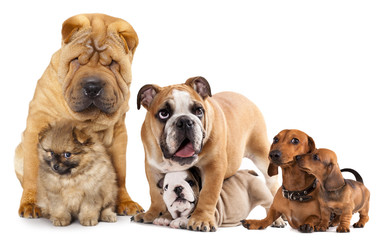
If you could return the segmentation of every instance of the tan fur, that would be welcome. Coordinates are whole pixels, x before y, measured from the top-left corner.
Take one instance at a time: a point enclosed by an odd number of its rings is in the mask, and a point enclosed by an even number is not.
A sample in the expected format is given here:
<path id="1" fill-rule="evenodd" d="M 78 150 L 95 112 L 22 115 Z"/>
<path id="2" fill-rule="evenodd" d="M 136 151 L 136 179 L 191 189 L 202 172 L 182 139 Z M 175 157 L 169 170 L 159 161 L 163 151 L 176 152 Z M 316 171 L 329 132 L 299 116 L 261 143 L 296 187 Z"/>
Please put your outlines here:
<path id="1" fill-rule="evenodd" d="M 302 131 L 296 130 L 283 130 L 275 137 L 270 149 L 269 157 L 271 162 L 269 170 L 275 174 L 278 174 L 277 168 L 280 166 L 282 170 L 282 184 L 287 190 L 294 191 L 300 191 L 306 188 L 314 182 L 315 177 L 301 170 L 294 159 L 298 155 L 308 153 L 315 149 L 315 144 L 312 138 Z M 316 189 L 308 195 L 312 197 L 311 201 L 304 202 L 292 201 L 282 196 L 282 187 L 278 189 L 277 193 L 265 219 L 259 220 L 243 220 L 243 226 L 249 229 L 264 229 L 269 226 L 279 217 L 283 215 L 287 218 L 288 222 L 292 228 L 297 229 L 302 232 L 313 232 L 314 226 L 318 224 L 320 220 L 320 205 L 318 196 L 319 188 L 318 183 Z M 272 155 L 276 150 L 281 153 L 279 159 L 272 159 Z M 293 144 L 292 139 L 298 139 L 298 144 Z"/>
<path id="2" fill-rule="evenodd" d="M 356 228 L 363 228 L 369 219 L 368 213 L 369 211 L 369 205 L 370 193 L 363 183 L 343 178 L 343 177 L 337 162 L 337 157 L 335 153 L 328 149 L 318 149 L 309 154 L 303 155 L 297 160 L 301 169 L 316 176 L 321 183 L 320 199 L 319 197 L 321 209 L 321 221 L 316 227 L 316 231 L 325 231 L 329 226 L 329 221 L 331 213 L 335 213 L 338 217 L 340 223 L 336 231 L 339 232 L 349 232 L 350 221 L 354 213 L 359 212 L 360 218 L 358 222 L 352 225 Z"/>
<path id="3" fill-rule="evenodd" d="M 127 134 L 124 121 L 125 114 L 128 110 L 129 90 L 131 82 L 131 65 L 138 40 L 137 36 L 133 28 L 124 20 L 101 14 L 82 14 L 70 18 L 63 23 L 62 34 L 62 46 L 52 57 L 51 61 L 43 75 L 37 83 L 34 96 L 30 103 L 26 129 L 23 134 L 22 141 L 15 151 L 15 168 L 16 174 L 23 187 L 23 193 L 20 204 L 19 215 L 26 217 L 37 217 L 40 211 L 36 204 L 37 177 L 39 163 L 37 153 L 38 134 L 44 126 L 61 119 L 77 120 L 82 127 L 86 127 L 98 134 L 111 157 L 113 165 L 117 173 L 119 189 L 118 202 L 118 213 L 132 215 L 143 209 L 138 204 L 132 201 L 125 188 Z M 103 92 L 103 100 L 106 107 L 104 112 L 95 107 L 79 111 L 76 105 L 81 101 L 80 88 L 83 78 L 93 76 L 104 80 L 105 85 Z"/>
<path id="4" fill-rule="evenodd" d="M 195 166 L 199 168 L 204 182 L 198 205 L 189 221 L 188 227 L 194 230 L 213 231 L 218 227 L 214 215 L 220 192 L 222 188 L 223 180 L 235 174 L 240 166 L 243 157 L 248 157 L 253 161 L 265 176 L 268 186 L 273 194 L 276 190 L 278 185 L 276 177 L 271 178 L 267 175 L 269 146 L 264 119 L 258 108 L 250 101 L 242 95 L 231 92 L 224 92 L 216 94 L 211 97 L 210 86 L 194 85 L 194 81 L 207 82 L 203 77 L 195 77 L 187 80 L 185 84 L 173 85 L 165 87 L 161 87 L 154 85 L 145 85 L 138 94 L 138 107 L 142 104 L 148 111 L 141 131 L 145 154 L 145 163 L 146 173 L 150 188 L 151 202 L 151 208 L 144 214 L 135 215 L 135 221 L 152 222 L 162 212 L 167 211 L 156 185 L 163 173 L 153 164 L 167 168 L 169 163 L 164 160 L 160 147 L 159 138 L 162 133 L 162 126 L 154 116 L 164 102 L 172 96 L 172 90 L 178 90 L 187 92 L 193 100 L 202 104 L 205 110 L 205 114 L 202 120 L 206 136 L 203 142 L 203 147 L 198 156 L 198 160 Z M 155 96 L 150 105 L 143 91 L 151 88 Z M 204 98 L 197 93 L 202 90 L 210 92 Z"/>
<path id="5" fill-rule="evenodd" d="M 55 226 L 65 226 L 70 224 L 72 218 L 78 218 L 81 224 L 87 226 L 97 225 L 99 218 L 101 221 L 116 222 L 115 208 L 117 195 L 117 188 L 116 175 L 109 157 L 102 143 L 99 141 L 97 136 L 89 133 L 84 133 L 75 127 L 75 124 L 66 121 L 56 123 L 41 133 L 39 144 L 39 154 L 40 164 L 38 180 L 37 200 L 37 204 L 41 209 L 44 216 L 50 219 Z M 64 161 L 79 164 L 75 167 L 70 169 L 68 173 L 60 174 L 54 171 L 52 167 L 55 160 L 53 153 L 60 156 L 61 162 L 54 166 L 63 165 Z M 71 153 L 70 158 L 64 158 L 63 153 Z"/>

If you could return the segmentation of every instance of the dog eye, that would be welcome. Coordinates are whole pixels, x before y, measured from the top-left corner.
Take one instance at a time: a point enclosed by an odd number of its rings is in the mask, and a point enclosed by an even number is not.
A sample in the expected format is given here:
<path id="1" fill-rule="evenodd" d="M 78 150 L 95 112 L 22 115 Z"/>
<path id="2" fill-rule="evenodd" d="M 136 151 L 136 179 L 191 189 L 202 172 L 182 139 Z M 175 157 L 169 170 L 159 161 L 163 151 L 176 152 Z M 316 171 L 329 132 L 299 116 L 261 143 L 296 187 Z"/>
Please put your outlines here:
<path id="1" fill-rule="evenodd" d="M 191 187 L 195 185 L 194 181 L 190 180 L 187 181 L 187 182 Z"/>
<path id="2" fill-rule="evenodd" d="M 273 140 L 273 144 L 277 143 L 279 140 L 277 137 L 274 137 Z"/>
<path id="3" fill-rule="evenodd" d="M 291 141 L 292 144 L 296 145 L 300 142 L 297 138 L 293 138 Z"/>
<path id="4" fill-rule="evenodd" d="M 202 107 L 199 107 L 195 109 L 195 114 L 198 118 L 202 118 L 204 114 L 204 111 Z"/>
<path id="5" fill-rule="evenodd" d="M 62 155 L 66 158 L 72 157 L 71 156 L 72 154 L 68 152 L 66 152 Z"/>
<path id="6" fill-rule="evenodd" d="M 168 189 L 168 185 L 169 184 L 165 185 L 164 190 L 165 191 L 169 190 Z"/>
<path id="7" fill-rule="evenodd" d="M 317 161 L 320 160 L 318 155 L 316 154 L 314 155 L 313 156 L 313 160 Z"/>
<path id="8" fill-rule="evenodd" d="M 54 157 L 55 155 L 56 154 L 52 151 L 49 152 L 50 157 Z"/>
<path id="9" fill-rule="evenodd" d="M 170 114 L 167 110 L 163 109 L 162 111 L 161 109 L 158 113 L 158 115 L 161 120 L 165 120 L 169 118 L 170 116 Z"/>

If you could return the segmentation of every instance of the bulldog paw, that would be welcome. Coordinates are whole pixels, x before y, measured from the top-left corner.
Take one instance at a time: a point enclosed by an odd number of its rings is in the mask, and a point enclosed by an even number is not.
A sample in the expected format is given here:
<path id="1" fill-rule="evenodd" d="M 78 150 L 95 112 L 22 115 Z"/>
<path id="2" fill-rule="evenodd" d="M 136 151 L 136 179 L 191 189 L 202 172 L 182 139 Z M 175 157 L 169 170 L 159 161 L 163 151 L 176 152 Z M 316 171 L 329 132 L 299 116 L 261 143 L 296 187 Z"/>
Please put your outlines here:
<path id="1" fill-rule="evenodd" d="M 279 218 L 275 220 L 271 226 L 271 227 L 280 228 L 284 228 L 286 225 L 285 221 L 280 217 Z"/>
<path id="2" fill-rule="evenodd" d="M 170 223 L 170 227 L 173 228 L 175 228 L 186 229 L 188 224 L 188 219 L 185 217 L 180 217 L 182 218 L 178 218 L 174 220 Z"/>
<path id="3" fill-rule="evenodd" d="M 133 221 L 143 223 L 153 223 L 156 218 L 160 217 L 161 213 L 159 212 L 147 211 L 149 212 L 144 212 L 137 214 L 130 219 Z"/>
<path id="4" fill-rule="evenodd" d="M 217 229 L 217 227 L 214 216 L 212 216 L 208 214 L 200 214 L 194 213 L 188 222 L 187 227 L 190 230 L 208 232 L 208 231 L 212 232 L 215 232 Z"/>
<path id="5" fill-rule="evenodd" d="M 133 201 L 128 201 L 122 201 L 118 203 L 117 208 L 117 214 L 122 216 L 126 216 L 128 215 L 132 216 L 139 213 L 143 213 L 144 211 L 144 209 L 137 203 Z"/>
<path id="6" fill-rule="evenodd" d="M 171 221 L 169 221 L 171 220 L 166 218 L 160 217 L 158 218 L 156 218 L 153 222 L 154 225 L 163 226 L 169 226 Z"/>
<path id="7" fill-rule="evenodd" d="M 350 232 L 349 226 L 345 227 L 347 226 L 342 226 L 340 225 L 338 226 L 336 231 L 339 233 L 345 233 Z"/>
<path id="8" fill-rule="evenodd" d="M 308 224 L 304 224 L 298 227 L 300 228 L 298 230 L 303 233 L 309 233 L 313 232 L 314 228 L 312 225 Z"/>
<path id="9" fill-rule="evenodd" d="M 27 202 L 25 203 L 21 203 L 19 209 L 19 216 L 25 218 L 39 218 L 41 215 L 41 209 L 33 202 Z"/>
<path id="10" fill-rule="evenodd" d="M 262 220 L 242 220 L 241 222 L 243 226 L 244 227 L 248 229 L 249 230 L 261 230 L 266 228 L 266 225 L 265 227 Z"/>

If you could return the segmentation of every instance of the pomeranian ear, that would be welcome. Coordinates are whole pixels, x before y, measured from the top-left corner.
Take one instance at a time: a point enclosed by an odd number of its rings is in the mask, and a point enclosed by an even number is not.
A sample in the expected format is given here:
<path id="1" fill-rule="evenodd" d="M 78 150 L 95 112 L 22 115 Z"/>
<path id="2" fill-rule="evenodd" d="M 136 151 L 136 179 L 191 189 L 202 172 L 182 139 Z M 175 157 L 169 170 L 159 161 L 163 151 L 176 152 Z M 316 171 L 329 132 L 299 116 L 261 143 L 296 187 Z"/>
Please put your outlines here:
<path id="1" fill-rule="evenodd" d="M 72 134 L 74 142 L 78 143 L 82 145 L 87 146 L 94 144 L 92 141 L 92 140 L 91 136 L 88 135 L 81 130 L 75 127 L 73 127 L 72 132 Z"/>
<path id="2" fill-rule="evenodd" d="M 52 129 L 52 126 L 49 124 L 41 130 L 38 135 L 38 139 L 39 143 L 44 139 L 48 131 Z"/>

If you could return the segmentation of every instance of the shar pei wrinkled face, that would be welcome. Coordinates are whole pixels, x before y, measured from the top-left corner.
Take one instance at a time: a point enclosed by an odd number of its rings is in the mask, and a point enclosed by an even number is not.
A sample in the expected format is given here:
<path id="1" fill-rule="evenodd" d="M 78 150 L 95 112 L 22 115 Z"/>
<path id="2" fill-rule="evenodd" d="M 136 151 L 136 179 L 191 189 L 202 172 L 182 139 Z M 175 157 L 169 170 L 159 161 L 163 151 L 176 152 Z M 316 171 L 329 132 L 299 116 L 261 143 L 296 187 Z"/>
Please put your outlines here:
<path id="1" fill-rule="evenodd" d="M 69 107 L 75 114 L 80 113 L 83 115 L 93 115 L 99 113 L 103 113 L 109 115 L 115 113 L 123 104 L 127 104 L 126 112 L 128 108 L 129 90 L 131 82 L 131 65 L 134 53 L 138 43 L 138 38 L 136 33 L 130 24 L 121 19 L 112 17 L 102 14 L 82 14 L 70 18 L 63 23 L 62 32 L 62 46 L 57 64 L 59 81 L 62 86 L 64 98 Z"/>

